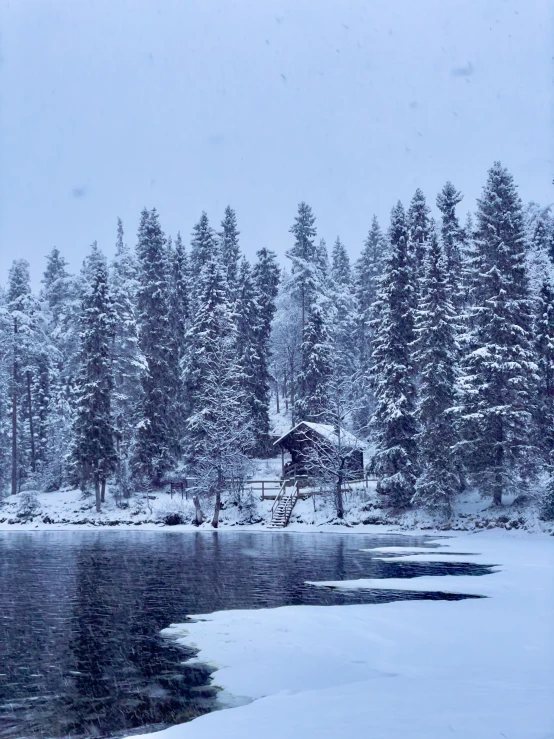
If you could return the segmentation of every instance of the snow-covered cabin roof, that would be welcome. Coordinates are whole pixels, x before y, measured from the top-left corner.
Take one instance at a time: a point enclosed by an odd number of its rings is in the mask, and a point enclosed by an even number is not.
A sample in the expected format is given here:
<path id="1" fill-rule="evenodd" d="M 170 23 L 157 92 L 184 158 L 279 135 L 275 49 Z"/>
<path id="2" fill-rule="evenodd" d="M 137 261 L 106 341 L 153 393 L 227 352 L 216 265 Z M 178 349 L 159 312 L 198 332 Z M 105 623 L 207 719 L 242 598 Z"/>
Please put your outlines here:
<path id="1" fill-rule="evenodd" d="M 339 437 L 333 425 L 324 424 L 311 422 L 301 421 L 275 441 L 273 445 L 277 445 L 283 440 L 302 426 L 306 426 L 314 431 L 320 436 L 326 439 L 332 443 L 337 445 Z M 349 432 L 341 428 L 340 431 L 341 443 L 354 448 L 358 448 L 362 449 L 364 445 L 362 441 Z"/>

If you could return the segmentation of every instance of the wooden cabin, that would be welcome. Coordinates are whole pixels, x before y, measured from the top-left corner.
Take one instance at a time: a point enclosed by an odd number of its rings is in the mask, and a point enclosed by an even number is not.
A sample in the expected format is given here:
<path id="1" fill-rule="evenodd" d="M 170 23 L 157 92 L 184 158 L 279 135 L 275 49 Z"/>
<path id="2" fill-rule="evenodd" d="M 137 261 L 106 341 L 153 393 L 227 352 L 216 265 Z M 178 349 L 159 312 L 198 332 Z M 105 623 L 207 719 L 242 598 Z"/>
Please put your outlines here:
<path id="1" fill-rule="evenodd" d="M 318 463 L 318 458 L 324 465 L 325 457 L 336 453 L 337 449 L 344 458 L 344 467 L 349 478 L 360 478 L 364 475 L 363 443 L 352 434 L 344 429 L 340 429 L 340 436 L 335 426 L 331 425 L 303 421 L 299 423 L 273 443 L 281 449 L 282 469 L 282 479 L 288 479 L 302 477 L 308 478 L 314 474 L 314 468 Z M 290 461 L 285 462 L 285 453 L 290 454 Z"/>

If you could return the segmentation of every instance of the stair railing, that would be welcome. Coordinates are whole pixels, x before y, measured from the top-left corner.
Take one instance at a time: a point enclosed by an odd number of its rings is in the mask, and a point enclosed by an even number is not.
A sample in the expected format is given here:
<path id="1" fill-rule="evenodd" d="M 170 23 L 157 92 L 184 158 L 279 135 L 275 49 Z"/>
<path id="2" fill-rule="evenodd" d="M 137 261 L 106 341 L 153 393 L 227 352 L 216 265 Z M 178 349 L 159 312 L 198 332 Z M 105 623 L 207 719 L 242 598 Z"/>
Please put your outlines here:
<path id="1" fill-rule="evenodd" d="M 287 480 L 284 480 L 276 497 L 273 503 L 271 510 L 271 517 L 273 520 L 275 512 L 278 508 L 281 501 L 286 491 L 286 486 Z"/>

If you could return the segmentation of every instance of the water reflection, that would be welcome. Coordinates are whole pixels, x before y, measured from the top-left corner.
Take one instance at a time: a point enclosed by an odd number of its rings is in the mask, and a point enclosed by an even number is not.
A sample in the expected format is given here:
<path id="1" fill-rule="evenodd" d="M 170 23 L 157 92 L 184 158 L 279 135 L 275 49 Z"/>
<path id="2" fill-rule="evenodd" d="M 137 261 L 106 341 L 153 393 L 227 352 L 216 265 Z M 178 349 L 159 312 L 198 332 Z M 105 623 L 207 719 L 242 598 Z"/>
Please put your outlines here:
<path id="1" fill-rule="evenodd" d="M 177 723 L 211 709 L 213 698 L 207 667 L 182 665 L 191 654 L 158 634 L 169 623 L 182 621 L 187 614 L 234 608 L 254 608 L 301 604 L 366 603 L 415 598 L 454 597 L 421 593 L 339 591 L 305 586 L 305 580 L 336 580 L 357 578 L 410 577 L 429 574 L 486 574 L 488 567 L 451 562 L 413 563 L 384 562 L 359 549 L 385 545 L 426 546 L 426 539 L 413 537 L 247 532 L 148 533 L 144 532 L 11 532 L 0 535 L 0 737 L 101 737 L 128 733 L 137 728 L 153 730 Z"/>

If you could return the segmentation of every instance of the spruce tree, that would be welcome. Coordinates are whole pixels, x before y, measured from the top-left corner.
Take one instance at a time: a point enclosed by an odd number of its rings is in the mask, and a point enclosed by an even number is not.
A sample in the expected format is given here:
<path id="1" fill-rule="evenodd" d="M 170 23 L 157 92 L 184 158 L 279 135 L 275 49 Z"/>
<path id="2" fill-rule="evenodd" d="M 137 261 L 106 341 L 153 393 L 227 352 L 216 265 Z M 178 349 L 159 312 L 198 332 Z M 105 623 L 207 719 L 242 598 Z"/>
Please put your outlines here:
<path id="1" fill-rule="evenodd" d="M 332 255 L 331 278 L 335 285 L 336 286 L 351 286 L 351 274 L 350 261 L 348 254 L 344 245 L 338 236 L 333 247 Z"/>
<path id="2" fill-rule="evenodd" d="M 256 297 L 256 290 L 250 266 L 247 260 L 243 258 L 239 271 L 234 309 L 236 325 L 238 362 L 240 369 L 240 380 L 246 400 L 248 412 L 256 444 L 255 452 L 259 455 L 267 454 L 269 445 L 269 389 L 266 359 L 261 353 L 260 333 L 262 328 L 260 310 Z"/>
<path id="3" fill-rule="evenodd" d="M 137 473 L 145 476 L 156 485 L 160 485 L 164 474 L 171 467 L 179 453 L 179 441 L 175 421 L 175 403 L 179 385 L 179 372 L 174 349 L 171 317 L 168 308 L 171 304 L 170 271 L 165 237 L 160 225 L 157 211 L 144 209 L 142 213 L 138 233 L 137 253 L 138 269 L 137 313 L 139 327 L 139 346 L 144 362 L 141 379 L 141 400 L 140 415 L 134 459 L 134 468 Z"/>
<path id="4" fill-rule="evenodd" d="M 315 217 L 309 205 L 302 201 L 298 207 L 298 214 L 290 231 L 294 236 L 295 242 L 292 248 L 287 252 L 287 256 L 292 262 L 292 276 L 288 286 L 293 296 L 297 301 L 299 306 L 302 334 L 305 330 L 308 314 L 315 299 L 320 281 L 319 259 L 320 255 L 315 244 L 316 229 L 315 224 Z"/>
<path id="5" fill-rule="evenodd" d="M 83 272 L 83 290 L 80 317 L 80 336 L 79 371 L 77 381 L 78 401 L 74 432 L 74 455 L 81 484 L 83 488 L 89 480 L 93 480 L 95 489 L 96 510 L 100 511 L 104 499 L 106 480 L 115 467 L 117 457 L 114 442 L 114 428 L 111 410 L 113 387 L 112 362 L 112 348 L 114 328 L 114 309 L 109 291 L 107 262 L 95 243 L 84 265 Z"/>
<path id="6" fill-rule="evenodd" d="M 540 242 L 534 245 L 537 251 L 535 264 L 537 272 L 535 276 L 537 290 L 535 299 L 534 324 L 533 334 L 537 359 L 539 384 L 538 388 L 537 419 L 537 441 L 545 464 L 550 464 L 551 456 L 554 451 L 554 266 L 550 263 L 547 244 Z"/>
<path id="7" fill-rule="evenodd" d="M 367 434 L 367 428 L 373 408 L 373 392 L 371 386 L 370 377 L 372 362 L 372 323 L 375 317 L 374 312 L 378 290 L 388 249 L 387 241 L 381 231 L 377 218 L 373 216 L 372 223 L 361 254 L 354 267 L 353 285 L 355 304 L 355 340 L 358 374 L 358 401 L 354 420 L 358 433 Z"/>
<path id="8" fill-rule="evenodd" d="M 495 505 L 502 504 L 503 494 L 526 475 L 534 453 L 532 442 L 537 393 L 537 367 L 532 339 L 532 309 L 529 290 L 522 205 L 511 175 L 498 161 L 489 172 L 478 206 L 475 240 L 477 252 L 474 262 L 471 318 L 472 332 L 464 362 L 463 386 L 465 390 L 462 421 L 467 464 L 483 494 L 491 496 Z"/>
<path id="9" fill-rule="evenodd" d="M 236 329 L 232 307 L 229 302 L 226 276 L 219 249 L 216 245 L 201 270 L 196 289 L 196 307 L 186 339 L 186 351 L 182 365 L 182 380 L 189 404 L 189 409 L 185 445 L 185 459 L 190 469 L 194 464 L 194 460 L 198 450 L 203 448 L 204 441 L 202 426 L 198 421 L 202 413 L 202 404 L 205 397 L 204 376 L 205 367 L 217 359 L 211 356 L 218 346 L 217 339 L 218 333 L 233 334 L 236 356 Z"/>
<path id="10" fill-rule="evenodd" d="M 43 313 L 31 290 L 29 264 L 24 260 L 15 260 L 10 271 L 8 288 L 6 296 L 6 330 L 3 337 L 3 353 L 10 367 L 11 385 L 10 391 L 11 409 L 11 440 L 12 494 L 16 493 L 22 481 L 31 474 L 36 475 L 42 467 L 44 447 L 40 435 L 43 431 L 42 422 L 46 423 L 48 399 L 42 392 L 48 392 L 48 384 L 43 382 L 42 373 L 50 360 L 52 352 Z"/>
<path id="11" fill-rule="evenodd" d="M 220 243 L 220 250 L 226 275 L 227 282 L 231 291 L 235 289 L 237 284 L 240 255 L 239 234 L 235 212 L 229 205 L 225 209 L 224 217 L 221 223 L 221 230 L 218 235 Z"/>
<path id="12" fill-rule="evenodd" d="M 330 375 L 332 358 L 331 353 L 331 344 L 326 317 L 328 311 L 327 302 L 323 297 L 316 297 L 312 302 L 306 318 L 301 349 L 301 368 L 298 380 L 298 397 L 294 407 L 297 420 L 326 423 L 328 411 L 328 380 Z"/>
<path id="13" fill-rule="evenodd" d="M 258 362 L 258 374 L 256 391 L 258 402 L 263 409 L 263 416 L 268 418 L 267 428 L 254 429 L 258 439 L 257 444 L 259 453 L 264 456 L 272 451 L 269 436 L 269 422 L 270 382 L 271 378 L 269 368 L 272 359 L 270 342 L 273 319 L 276 311 L 276 300 L 280 279 L 280 272 L 277 262 L 275 253 L 263 248 L 257 252 L 257 260 L 254 266 L 252 274 L 254 282 L 255 300 L 258 307 L 258 318 L 256 324 L 256 338 Z"/>
<path id="14" fill-rule="evenodd" d="M 417 188 L 413 197 L 408 212 L 409 246 L 412 260 L 413 260 L 416 279 L 415 284 L 417 289 L 419 289 L 419 284 L 423 277 L 426 246 L 429 239 L 430 225 L 430 209 L 427 204 L 426 199 L 421 189 Z"/>
<path id="15" fill-rule="evenodd" d="M 460 486 L 453 461 L 453 450 L 457 440 L 451 411 L 455 403 L 456 364 L 458 352 L 455 323 L 456 315 L 452 297 L 452 289 L 448 279 L 448 262 L 435 231 L 432 227 L 425 260 L 425 269 L 419 305 L 416 314 L 416 342 L 420 384 L 417 410 L 418 432 L 417 439 L 419 474 L 416 482 L 413 503 L 450 516 L 452 501 Z"/>
<path id="16" fill-rule="evenodd" d="M 329 257 L 326 242 L 324 238 L 321 238 L 316 248 L 316 257 L 317 269 L 322 285 L 326 286 L 328 283 L 330 271 Z"/>
<path id="17" fill-rule="evenodd" d="M 373 459 L 373 466 L 378 478 L 377 490 L 388 506 L 398 509 L 408 506 L 412 500 L 417 473 L 416 418 L 416 391 L 413 380 L 412 345 L 414 338 L 414 314 L 413 305 L 414 283 L 414 264 L 408 248 L 408 227 L 404 207 L 399 201 L 392 211 L 389 233 L 390 250 L 378 295 L 376 313 L 380 316 L 373 342 L 373 377 L 376 406 L 372 422 L 376 433 L 376 452 Z"/>
<path id="18" fill-rule="evenodd" d="M 191 283 L 194 288 L 204 265 L 212 258 L 213 254 L 217 247 L 217 240 L 215 232 L 210 226 L 207 214 L 203 211 L 198 222 L 193 228 L 191 243 L 190 264 Z"/>
<path id="19" fill-rule="evenodd" d="M 186 332 L 189 324 L 191 308 L 189 259 L 179 231 L 178 231 L 175 243 L 175 247 L 172 253 L 172 300 L 171 305 L 174 324 L 173 329 L 180 359 L 183 356 Z"/>
<path id="20" fill-rule="evenodd" d="M 135 257 L 123 239 L 123 226 L 120 218 L 118 219 L 116 251 L 110 270 L 110 285 L 114 314 L 114 326 L 112 348 L 112 361 L 114 389 L 112 403 L 112 410 L 120 468 L 118 485 L 125 487 L 124 494 L 129 494 L 124 482 L 127 478 L 127 465 L 135 438 L 135 429 L 139 420 L 140 378 L 143 360 L 139 347 L 138 328 L 136 309 L 136 302 L 138 286 L 137 265 Z"/>
<path id="21" fill-rule="evenodd" d="M 332 359 L 339 376 L 351 378 L 354 374 L 357 362 L 356 351 L 356 308 L 349 257 L 344 246 L 338 236 L 333 249 L 332 258 L 331 278 L 329 290 L 329 307 L 327 311 L 327 320 L 329 325 Z"/>
<path id="22" fill-rule="evenodd" d="M 448 180 L 436 199 L 437 208 L 441 211 L 441 238 L 446 261 L 446 266 L 452 291 L 452 298 L 455 308 L 459 309 L 461 297 L 459 293 L 462 262 L 461 247 L 463 235 L 456 213 L 456 206 L 462 201 L 463 195 Z"/>

